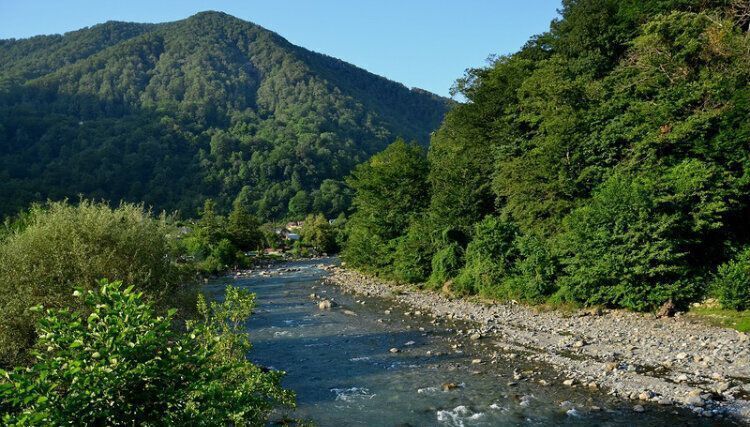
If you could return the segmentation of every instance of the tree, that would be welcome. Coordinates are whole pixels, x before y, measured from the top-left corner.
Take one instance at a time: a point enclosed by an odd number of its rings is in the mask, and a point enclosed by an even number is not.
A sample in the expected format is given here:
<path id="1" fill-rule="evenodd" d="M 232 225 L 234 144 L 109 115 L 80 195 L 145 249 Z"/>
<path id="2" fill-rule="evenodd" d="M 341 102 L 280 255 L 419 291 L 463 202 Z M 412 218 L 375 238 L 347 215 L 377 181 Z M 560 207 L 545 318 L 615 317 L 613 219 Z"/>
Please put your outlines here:
<path id="1" fill-rule="evenodd" d="M 303 218 L 306 214 L 310 212 L 311 208 L 311 201 L 306 191 L 300 190 L 289 201 L 288 207 L 289 215 L 293 218 L 299 219 Z"/>
<path id="2" fill-rule="evenodd" d="M 206 199 L 204 203 L 203 209 L 199 211 L 199 219 L 197 223 L 199 233 L 208 244 L 215 244 L 225 237 L 223 219 L 215 212 L 216 204 L 212 199 Z"/>
<path id="3" fill-rule="evenodd" d="M 337 231 L 322 214 L 310 214 L 305 219 L 301 231 L 301 237 L 303 242 L 313 247 L 314 250 L 319 252 L 330 253 L 337 251 Z"/>
<path id="4" fill-rule="evenodd" d="M 414 143 L 410 144 L 402 140 L 397 140 L 383 151 L 357 167 L 346 182 L 354 190 L 353 204 L 356 210 L 347 223 L 348 235 L 348 242 L 343 253 L 344 258 L 354 265 L 365 266 L 369 265 L 388 266 L 393 256 L 381 256 L 395 248 L 397 238 L 405 233 L 413 217 L 426 208 L 429 198 L 429 188 L 427 182 L 427 163 L 422 148 Z M 369 264 L 377 258 L 377 264 Z"/>
<path id="5" fill-rule="evenodd" d="M 241 203 L 235 202 L 228 218 L 227 225 L 227 230 L 231 242 L 239 249 L 245 251 L 252 250 L 256 250 L 262 247 L 264 238 L 260 228 L 260 224 L 256 217 L 251 215 Z"/>

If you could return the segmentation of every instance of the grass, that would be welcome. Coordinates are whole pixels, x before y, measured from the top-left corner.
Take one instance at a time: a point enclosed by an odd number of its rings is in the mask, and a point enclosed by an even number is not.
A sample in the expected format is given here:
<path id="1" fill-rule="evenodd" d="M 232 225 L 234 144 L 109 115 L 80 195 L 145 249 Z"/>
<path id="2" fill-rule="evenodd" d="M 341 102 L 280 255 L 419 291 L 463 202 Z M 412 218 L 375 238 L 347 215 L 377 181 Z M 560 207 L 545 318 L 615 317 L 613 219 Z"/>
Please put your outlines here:
<path id="1" fill-rule="evenodd" d="M 710 324 L 720 326 L 732 328 L 742 332 L 750 332 L 750 310 L 742 311 L 730 310 L 713 307 L 700 306 L 692 308 L 687 315 Z"/>

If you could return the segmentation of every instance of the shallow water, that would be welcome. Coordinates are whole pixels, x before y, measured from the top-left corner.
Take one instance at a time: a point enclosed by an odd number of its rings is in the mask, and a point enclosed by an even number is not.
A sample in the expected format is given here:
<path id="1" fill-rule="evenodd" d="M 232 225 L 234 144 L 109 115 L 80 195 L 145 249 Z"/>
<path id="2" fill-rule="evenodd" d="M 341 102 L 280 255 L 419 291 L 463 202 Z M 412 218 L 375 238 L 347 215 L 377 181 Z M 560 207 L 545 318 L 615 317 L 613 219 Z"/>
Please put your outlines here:
<path id="1" fill-rule="evenodd" d="M 458 339 L 454 329 L 465 329 L 470 325 L 458 323 L 433 325 L 428 316 L 405 316 L 410 309 L 385 300 L 366 299 L 364 305 L 358 303 L 359 297 L 342 293 L 338 288 L 319 283 L 325 272 L 316 267 L 321 260 L 289 263 L 270 270 L 271 276 L 252 275 L 232 282 L 257 294 L 257 311 L 247 324 L 254 346 L 249 358 L 261 365 L 286 371 L 284 386 L 296 390 L 298 409 L 288 416 L 311 421 L 320 426 L 502 426 L 508 425 L 641 426 L 721 425 L 729 422 L 695 417 L 685 410 L 646 404 L 644 413 L 633 412 L 631 403 L 611 398 L 604 393 L 558 385 L 542 386 L 535 381 L 539 378 L 553 379 L 559 374 L 551 368 L 500 357 L 495 364 L 489 363 L 495 350 L 490 339 L 474 341 Z M 321 311 L 309 296 L 312 292 L 337 302 L 339 306 L 330 311 Z M 533 380 L 513 380 L 514 370 L 542 372 Z M 225 282 L 217 281 L 207 287 L 208 293 L 220 299 Z M 444 383 L 455 383 L 459 387 L 448 392 L 441 390 Z M 474 365 L 471 360 L 481 358 L 483 363 Z M 279 271 L 287 268 L 300 269 L 293 272 Z M 394 347 L 400 349 L 399 353 L 389 352 Z"/>

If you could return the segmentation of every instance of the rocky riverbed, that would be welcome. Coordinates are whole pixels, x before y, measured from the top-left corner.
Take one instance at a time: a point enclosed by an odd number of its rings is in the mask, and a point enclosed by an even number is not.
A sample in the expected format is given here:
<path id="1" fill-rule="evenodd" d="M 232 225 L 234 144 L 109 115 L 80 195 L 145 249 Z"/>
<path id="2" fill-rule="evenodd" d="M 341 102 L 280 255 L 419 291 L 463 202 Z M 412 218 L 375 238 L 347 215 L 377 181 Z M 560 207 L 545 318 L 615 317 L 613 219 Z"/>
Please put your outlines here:
<path id="1" fill-rule="evenodd" d="M 638 411 L 649 405 L 675 405 L 689 408 L 697 415 L 704 417 L 730 416 L 750 423 L 750 336 L 736 331 L 692 322 L 680 317 L 664 318 L 615 310 L 589 310 L 568 314 L 552 311 L 543 312 L 520 304 L 502 303 L 489 304 L 478 300 L 452 299 L 440 294 L 380 280 L 336 266 L 325 266 L 329 273 L 323 282 L 360 295 L 389 299 L 414 308 L 413 315 L 431 316 L 434 322 L 453 319 L 473 322 L 476 328 L 455 331 L 459 335 L 491 345 L 496 350 L 486 356 L 492 358 L 523 359 L 555 366 L 559 374 L 556 378 L 536 379 L 541 383 L 558 382 L 566 387 L 602 389 L 615 396 L 633 400 L 634 410 Z"/>

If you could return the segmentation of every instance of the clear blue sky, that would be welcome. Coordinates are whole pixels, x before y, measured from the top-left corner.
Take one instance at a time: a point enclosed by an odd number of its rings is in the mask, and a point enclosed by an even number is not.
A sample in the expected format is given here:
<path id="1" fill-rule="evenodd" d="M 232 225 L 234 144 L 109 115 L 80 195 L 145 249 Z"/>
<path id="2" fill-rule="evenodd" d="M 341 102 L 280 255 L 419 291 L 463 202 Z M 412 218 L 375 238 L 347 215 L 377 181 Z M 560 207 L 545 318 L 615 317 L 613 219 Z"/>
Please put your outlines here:
<path id="1" fill-rule="evenodd" d="M 209 1 L 187 0 L 0 0 L 0 39 L 27 37 L 40 34 L 62 33 L 110 20 L 138 22 L 161 22 L 178 20 L 203 10 L 218 10 L 255 23 L 278 33 L 297 45 L 336 57 L 411 87 L 419 87 L 446 96 L 455 79 L 461 76 L 466 68 L 481 66 L 490 54 L 507 54 L 517 50 L 533 35 L 547 30 L 560 5 L 560 0 L 247 0 L 225 0 Z"/>

